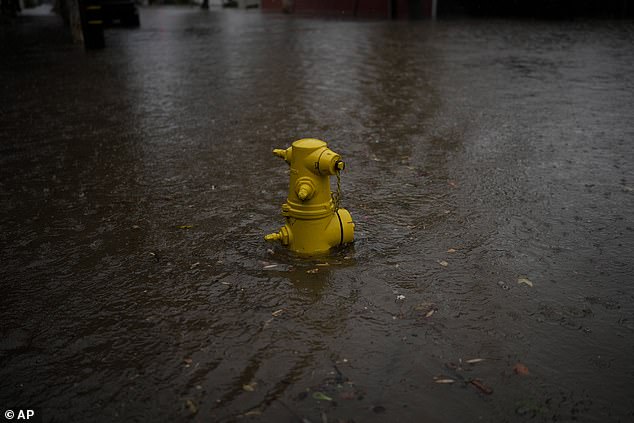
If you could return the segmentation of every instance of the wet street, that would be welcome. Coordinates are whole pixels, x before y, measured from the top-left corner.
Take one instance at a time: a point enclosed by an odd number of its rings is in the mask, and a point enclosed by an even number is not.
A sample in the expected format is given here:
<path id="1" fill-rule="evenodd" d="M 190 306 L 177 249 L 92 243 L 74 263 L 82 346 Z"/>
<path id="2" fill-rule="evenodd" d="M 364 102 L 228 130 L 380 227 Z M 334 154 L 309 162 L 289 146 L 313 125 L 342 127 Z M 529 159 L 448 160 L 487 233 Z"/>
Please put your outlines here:
<path id="1" fill-rule="evenodd" d="M 56 16 L 27 16 L 0 26 L 0 408 L 33 410 L 45 422 L 478 422 L 632 422 L 634 413 L 634 21 L 445 20 L 409 22 L 321 19 L 241 10 L 155 7 L 141 9 L 141 28 L 106 30 L 106 50 L 87 52 L 69 39 Z M 322 258 L 301 258 L 262 238 L 283 224 L 280 209 L 288 189 L 288 166 L 270 152 L 305 136 L 323 139 L 346 160 L 342 203 L 356 220 L 356 243 Z"/>

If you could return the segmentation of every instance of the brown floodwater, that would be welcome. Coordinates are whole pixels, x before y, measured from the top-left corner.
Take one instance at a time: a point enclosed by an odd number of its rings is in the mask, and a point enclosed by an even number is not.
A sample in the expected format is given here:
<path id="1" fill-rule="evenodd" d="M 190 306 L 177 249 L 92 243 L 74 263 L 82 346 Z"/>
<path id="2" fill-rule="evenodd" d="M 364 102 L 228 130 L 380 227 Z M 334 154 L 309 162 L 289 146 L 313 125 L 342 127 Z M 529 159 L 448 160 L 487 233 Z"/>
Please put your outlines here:
<path id="1" fill-rule="evenodd" d="M 276 422 L 509 422 L 542 421 L 625 422 L 634 420 L 634 25 L 633 21 L 450 20 L 407 22 L 320 19 L 237 10 L 157 7 L 141 9 L 141 29 L 108 29 L 105 50 L 87 52 L 71 42 L 55 17 L 26 16 L 0 26 L 0 246 L 0 409 L 34 409 L 44 422 L 251 421 Z M 262 238 L 282 224 L 280 207 L 287 193 L 287 166 L 270 152 L 304 136 L 323 139 L 348 162 L 342 177 L 343 204 L 356 220 L 356 243 L 320 258 L 299 258 Z"/>

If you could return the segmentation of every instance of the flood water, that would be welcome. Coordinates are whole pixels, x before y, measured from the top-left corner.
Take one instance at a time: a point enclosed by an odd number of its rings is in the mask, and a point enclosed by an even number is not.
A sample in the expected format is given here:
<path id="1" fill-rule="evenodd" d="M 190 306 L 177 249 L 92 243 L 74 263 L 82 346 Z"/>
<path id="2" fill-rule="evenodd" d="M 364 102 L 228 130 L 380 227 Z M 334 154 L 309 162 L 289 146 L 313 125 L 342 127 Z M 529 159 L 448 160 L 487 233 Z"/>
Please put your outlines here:
<path id="1" fill-rule="evenodd" d="M 625 422 L 634 420 L 634 23 L 630 21 L 451 20 L 404 22 L 322 19 L 236 10 L 158 7 L 141 9 L 141 29 L 108 29 L 105 50 L 88 52 L 71 42 L 55 17 L 26 17 L 0 27 L 0 202 L 1 277 L 0 314 L 0 407 L 35 410 L 42 421 L 213 422 L 250 421 L 277 422 L 509 422 L 542 421 Z M 306 136 L 323 139 L 346 160 L 342 202 L 356 221 L 356 243 L 323 258 L 299 258 L 262 238 L 283 224 L 280 209 L 287 193 L 288 166 L 270 153 Z"/>

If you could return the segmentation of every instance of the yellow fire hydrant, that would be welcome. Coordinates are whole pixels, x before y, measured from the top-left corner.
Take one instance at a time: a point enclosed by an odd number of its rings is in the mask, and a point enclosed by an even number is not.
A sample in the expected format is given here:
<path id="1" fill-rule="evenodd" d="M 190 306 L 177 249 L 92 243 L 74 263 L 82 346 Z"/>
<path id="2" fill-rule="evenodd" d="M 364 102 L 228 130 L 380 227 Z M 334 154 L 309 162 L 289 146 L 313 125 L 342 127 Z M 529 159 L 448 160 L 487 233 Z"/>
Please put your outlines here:
<path id="1" fill-rule="evenodd" d="M 273 154 L 285 160 L 290 166 L 290 181 L 288 199 L 282 206 L 282 213 L 287 223 L 276 233 L 266 235 L 265 240 L 278 240 L 293 251 L 302 254 L 311 255 L 329 252 L 332 247 L 352 242 L 354 238 L 354 224 L 348 211 L 339 207 L 340 190 L 338 182 L 338 189 L 334 199 L 330 187 L 330 176 L 338 176 L 345 166 L 340 156 L 328 148 L 326 142 L 317 139 L 308 138 L 295 141 L 290 148 L 273 150 Z"/>

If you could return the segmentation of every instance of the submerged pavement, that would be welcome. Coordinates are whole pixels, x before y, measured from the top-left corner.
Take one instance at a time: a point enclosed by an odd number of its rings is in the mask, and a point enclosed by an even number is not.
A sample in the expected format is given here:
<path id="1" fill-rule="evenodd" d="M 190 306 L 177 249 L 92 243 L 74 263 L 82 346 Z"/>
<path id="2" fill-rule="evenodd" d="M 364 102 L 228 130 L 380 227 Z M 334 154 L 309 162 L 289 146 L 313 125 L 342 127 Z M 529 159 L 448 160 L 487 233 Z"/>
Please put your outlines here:
<path id="1" fill-rule="evenodd" d="M 108 29 L 105 50 L 87 52 L 70 41 L 55 17 L 28 16 L 0 28 L 0 235 L 2 254 L 0 310 L 0 404 L 7 409 L 33 409 L 45 421 L 445 421 L 553 421 L 616 422 L 634 419 L 632 356 L 634 352 L 634 123 L 634 24 L 629 21 L 564 21 L 463 20 L 399 22 L 306 18 L 238 10 L 158 7 L 141 9 L 140 30 Z M 356 243 L 325 258 L 301 259 L 262 239 L 279 226 L 287 187 L 287 167 L 269 152 L 304 137 L 319 137 L 344 156 L 348 166 L 342 177 L 343 203 L 357 222 Z"/>

